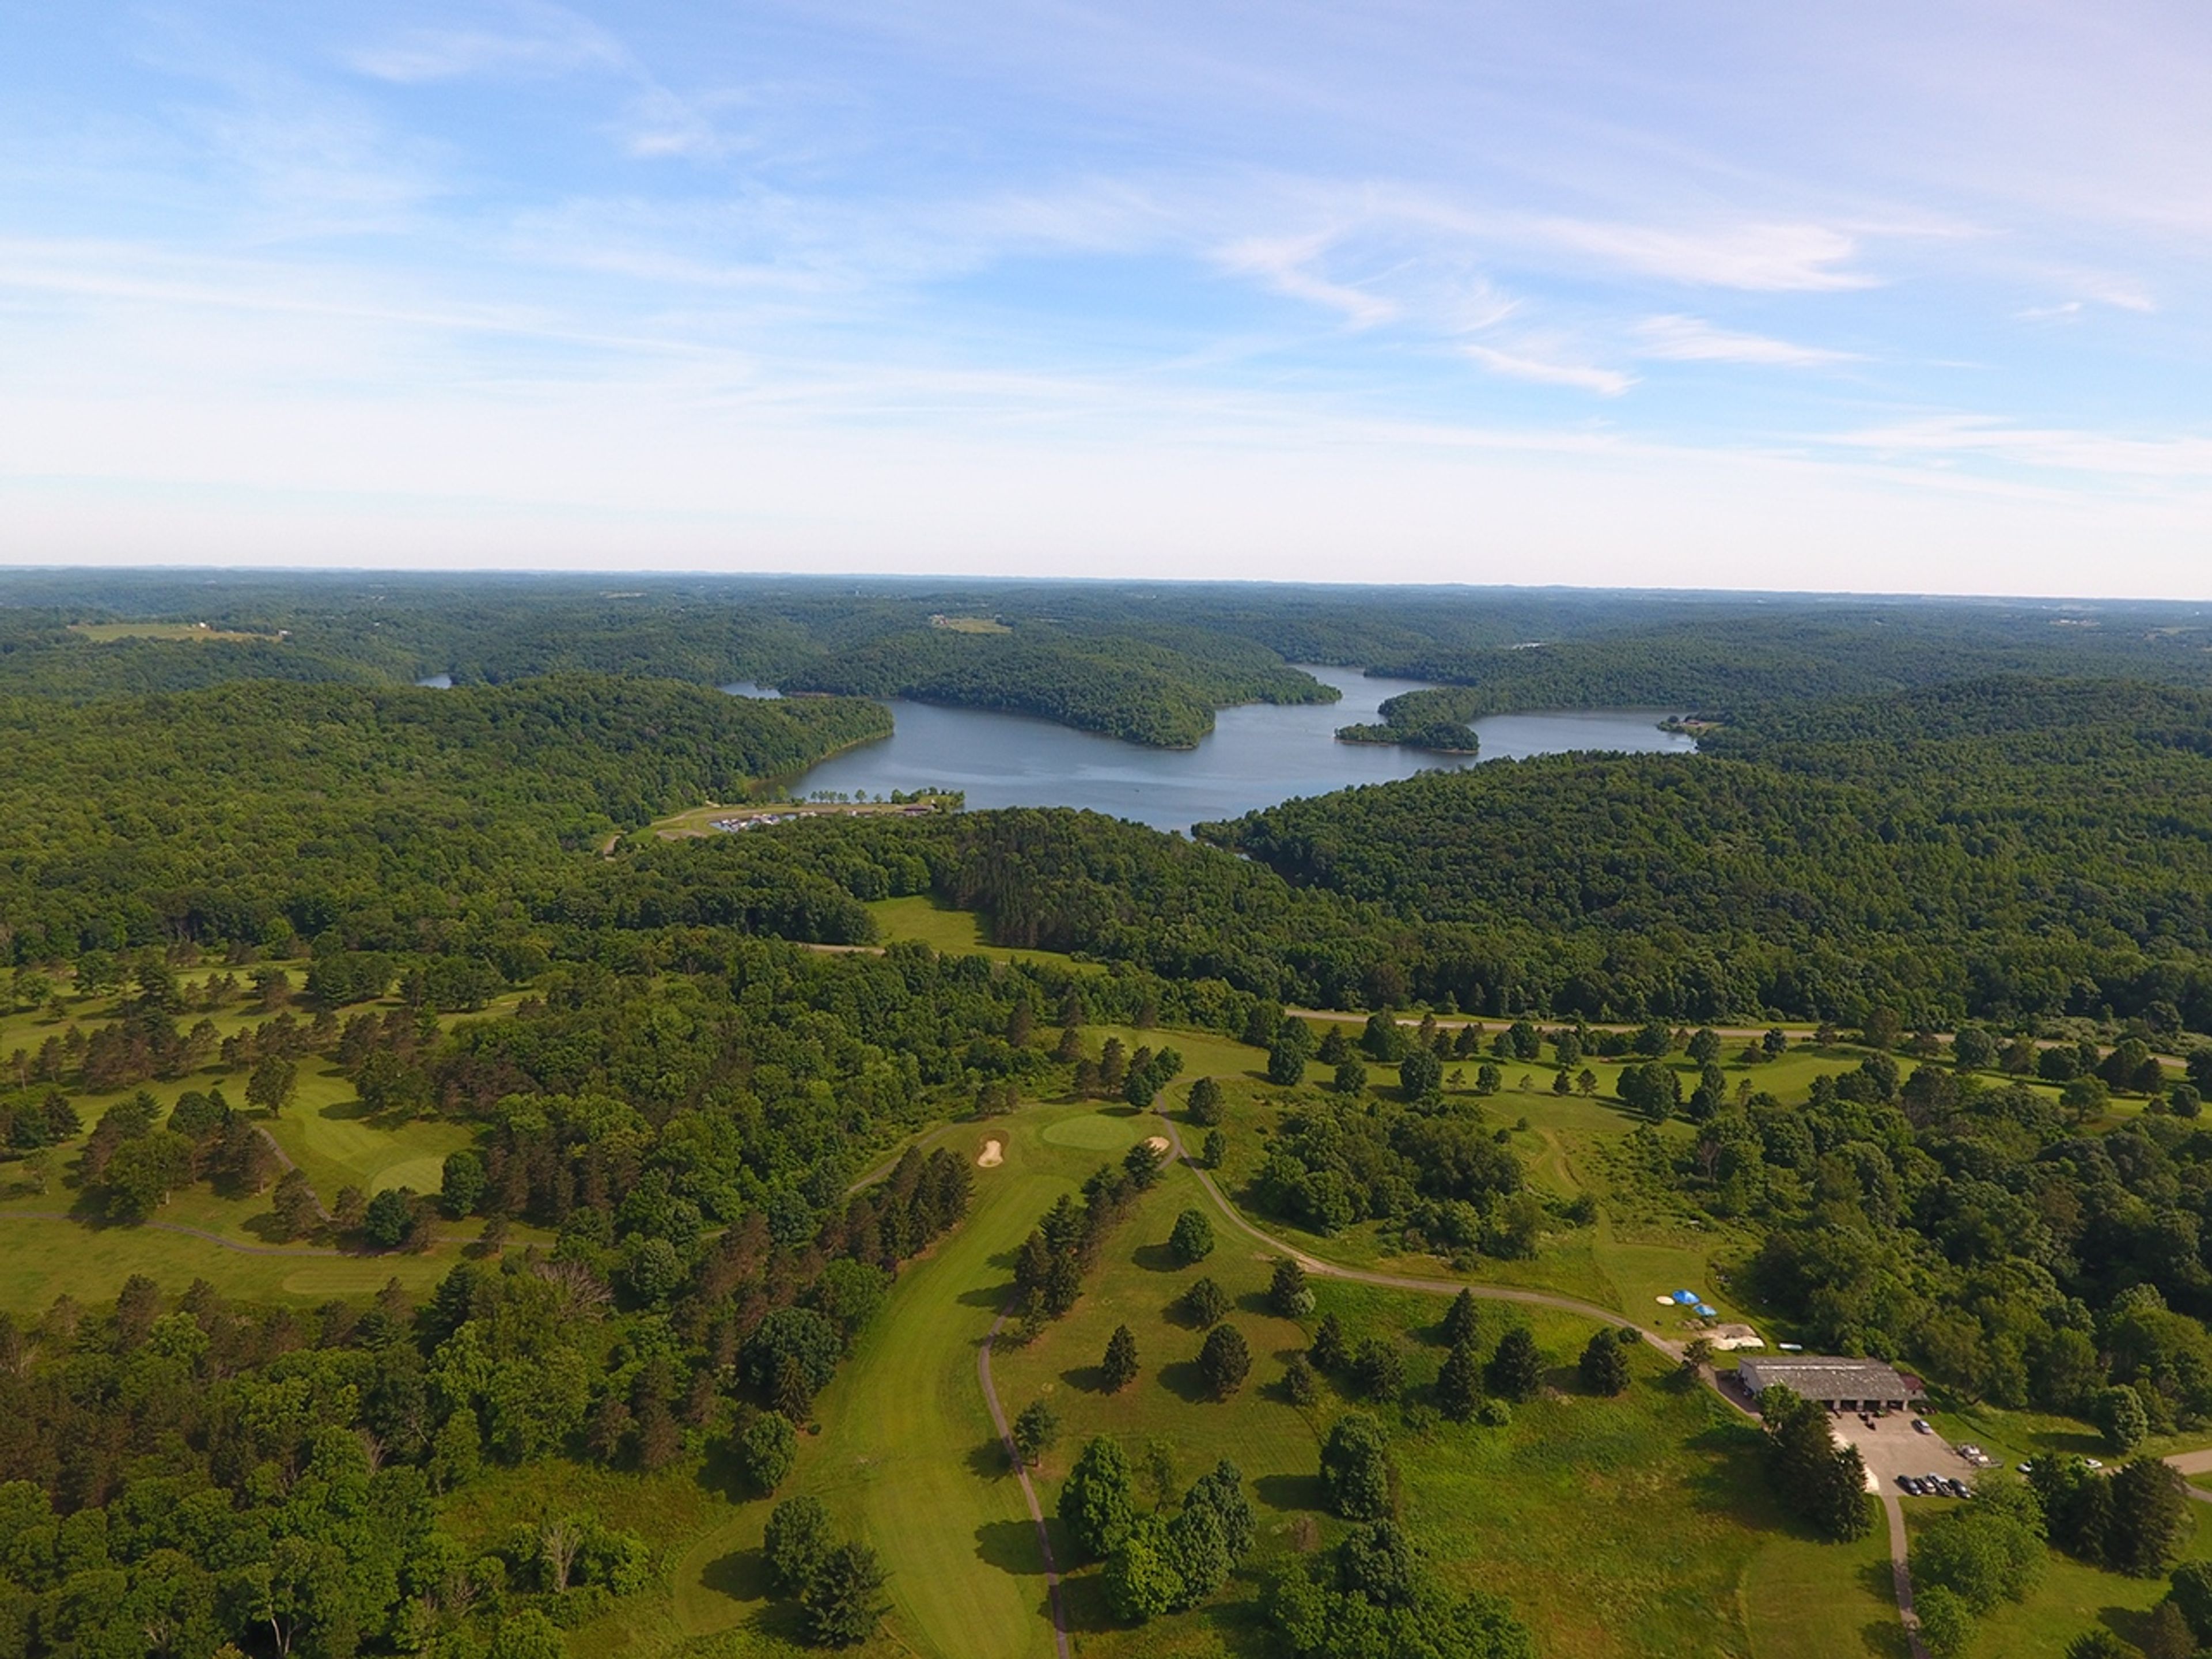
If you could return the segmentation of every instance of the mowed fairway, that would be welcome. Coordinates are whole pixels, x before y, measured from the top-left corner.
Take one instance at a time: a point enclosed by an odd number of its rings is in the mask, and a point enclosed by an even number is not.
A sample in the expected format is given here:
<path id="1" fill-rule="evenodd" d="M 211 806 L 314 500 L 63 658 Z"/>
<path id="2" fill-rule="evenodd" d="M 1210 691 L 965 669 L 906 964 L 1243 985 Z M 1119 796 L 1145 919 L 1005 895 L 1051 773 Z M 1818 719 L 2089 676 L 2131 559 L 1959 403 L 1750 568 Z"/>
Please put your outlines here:
<path id="1" fill-rule="evenodd" d="M 1018 1659 L 1051 1652 L 1052 1638 L 1034 1529 L 1015 1481 L 1006 1473 L 976 1377 L 976 1354 L 1009 1283 L 1007 1259 L 1043 1212 L 1101 1161 L 1100 1153 L 1052 1146 L 1045 1138 L 1054 1123 L 1089 1115 L 1083 1107 L 1042 1107 L 972 1128 L 971 1158 L 988 1138 L 1002 1141 L 1004 1163 L 976 1171 L 975 1203 L 967 1221 L 930 1256 L 904 1272 L 884 1314 L 820 1401 L 823 1433 L 793 1489 L 811 1492 L 881 1553 L 890 1577 L 894 1628 L 918 1652 L 974 1659 Z"/>

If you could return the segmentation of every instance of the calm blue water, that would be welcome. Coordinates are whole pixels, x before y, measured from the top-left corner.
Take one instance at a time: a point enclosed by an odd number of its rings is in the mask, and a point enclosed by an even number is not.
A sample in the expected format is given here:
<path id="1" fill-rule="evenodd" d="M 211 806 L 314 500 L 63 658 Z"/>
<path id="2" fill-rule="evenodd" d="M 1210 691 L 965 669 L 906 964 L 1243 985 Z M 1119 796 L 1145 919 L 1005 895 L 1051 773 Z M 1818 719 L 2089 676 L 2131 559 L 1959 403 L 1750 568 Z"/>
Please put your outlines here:
<path id="1" fill-rule="evenodd" d="M 970 808 L 1059 805 L 1095 810 L 1167 830 L 1185 830 L 1194 823 L 1231 817 L 1291 798 L 1409 776 L 1419 771 L 1576 750 L 1651 752 L 1692 750 L 1692 739 L 1658 730 L 1659 711 L 1557 711 L 1496 716 L 1477 721 L 1481 756 L 1474 762 L 1393 747 L 1338 743 L 1333 734 L 1340 726 L 1373 720 L 1382 701 L 1420 686 L 1418 682 L 1366 678 L 1350 670 L 1310 667 L 1305 671 L 1345 692 L 1337 704 L 1297 707 L 1252 705 L 1220 711 L 1215 731 L 1192 750 L 1152 750 L 1030 717 L 894 702 L 894 735 L 827 760 L 789 782 L 794 796 L 823 791 L 876 794 L 929 787 L 962 790 Z M 736 696 L 774 695 L 745 683 L 722 688 Z"/>

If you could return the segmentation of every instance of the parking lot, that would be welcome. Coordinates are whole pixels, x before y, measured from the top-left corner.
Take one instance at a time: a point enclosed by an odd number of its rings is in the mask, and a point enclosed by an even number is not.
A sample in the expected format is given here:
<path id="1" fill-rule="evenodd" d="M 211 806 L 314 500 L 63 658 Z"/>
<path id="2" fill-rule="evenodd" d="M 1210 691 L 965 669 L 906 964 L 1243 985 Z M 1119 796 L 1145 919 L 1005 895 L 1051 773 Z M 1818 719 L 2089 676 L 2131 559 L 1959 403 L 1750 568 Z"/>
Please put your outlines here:
<path id="1" fill-rule="evenodd" d="M 1873 1481 L 1885 1495 L 1912 1498 L 1896 1484 L 1898 1475 L 1922 1476 L 1931 1474 L 1959 1479 L 1972 1486 L 1978 1470 L 1954 1449 L 1932 1419 L 1930 1433 L 1916 1432 L 1911 1413 L 1894 1413 L 1866 1422 L 1852 1413 L 1831 1417 L 1832 1427 L 1840 1439 L 1858 1448 Z"/>

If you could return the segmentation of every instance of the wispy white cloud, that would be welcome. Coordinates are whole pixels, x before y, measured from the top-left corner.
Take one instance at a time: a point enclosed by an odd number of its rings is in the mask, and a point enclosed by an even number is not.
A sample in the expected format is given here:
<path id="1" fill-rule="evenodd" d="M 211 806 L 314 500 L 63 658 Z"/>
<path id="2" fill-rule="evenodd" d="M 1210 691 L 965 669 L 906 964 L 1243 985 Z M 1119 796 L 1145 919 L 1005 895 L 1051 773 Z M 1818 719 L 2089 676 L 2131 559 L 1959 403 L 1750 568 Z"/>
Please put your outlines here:
<path id="1" fill-rule="evenodd" d="M 1401 307 L 1391 300 L 1354 285 L 1332 281 L 1315 271 L 1315 264 L 1333 240 L 1327 234 L 1285 238 L 1249 237 L 1222 247 L 1217 257 L 1220 265 L 1234 273 L 1257 276 L 1277 292 L 1336 312 L 1353 328 L 1370 328 L 1397 319 Z"/>
<path id="2" fill-rule="evenodd" d="M 2212 480 L 2212 438 L 2192 436 L 2142 438 L 2066 428 L 2030 426 L 1983 415 L 1957 414 L 1929 416 L 1832 434 L 1830 443 L 1896 458 L 1919 458 L 1944 462 L 1979 459 L 2014 466 L 2143 479 Z"/>
<path id="3" fill-rule="evenodd" d="M 1648 318 L 1638 326 L 1638 356 L 1662 361 L 1701 362 L 1788 368 L 1820 368 L 1857 360 L 1857 354 L 1807 345 L 1763 336 L 1721 329 L 1702 319 L 1687 315 L 1672 314 Z"/>
<path id="4" fill-rule="evenodd" d="M 1506 351 L 1475 343 L 1461 347 L 1465 355 L 1490 372 L 1516 380 L 1577 389 L 1607 397 L 1619 397 L 1637 383 L 1634 376 L 1595 366 Z"/>
<path id="5" fill-rule="evenodd" d="M 1875 286 L 1878 279 L 1847 265 L 1862 251 L 1856 236 L 1820 224 L 1735 223 L 1689 228 L 1553 219 L 1537 222 L 1529 228 L 1534 237 L 1632 271 L 1681 283 L 1753 291 L 1833 292 Z"/>
<path id="6" fill-rule="evenodd" d="M 411 84 L 476 76 L 552 76 L 587 70 L 631 70 L 635 63 L 617 39 L 585 18 L 562 7 L 518 3 L 508 7 L 497 24 L 484 27 L 419 28 L 404 31 L 376 45 L 357 47 L 345 54 L 346 61 L 359 72 L 381 80 Z"/>

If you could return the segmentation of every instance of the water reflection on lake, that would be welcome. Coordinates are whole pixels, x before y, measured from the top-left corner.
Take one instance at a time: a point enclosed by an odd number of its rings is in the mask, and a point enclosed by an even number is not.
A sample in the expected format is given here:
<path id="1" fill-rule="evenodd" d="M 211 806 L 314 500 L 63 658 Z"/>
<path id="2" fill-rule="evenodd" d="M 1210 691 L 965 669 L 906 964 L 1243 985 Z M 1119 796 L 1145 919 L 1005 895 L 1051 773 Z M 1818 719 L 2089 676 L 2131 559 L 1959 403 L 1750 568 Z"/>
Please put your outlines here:
<path id="1" fill-rule="evenodd" d="M 791 792 L 882 793 L 930 787 L 962 790 L 970 808 L 1052 805 L 1091 809 L 1169 830 L 1235 816 L 1291 798 L 1408 776 L 1419 771 L 1480 763 L 1412 750 L 1336 742 L 1337 726 L 1374 720 L 1382 701 L 1420 686 L 1419 682 L 1366 678 L 1352 670 L 1311 667 L 1306 671 L 1345 692 L 1339 703 L 1293 707 L 1252 705 L 1220 711 L 1215 731 L 1190 750 L 1154 750 L 1028 717 L 894 702 L 894 735 L 826 760 L 791 781 Z M 1476 721 L 1481 762 L 1577 750 L 1673 751 L 1693 749 L 1691 738 L 1658 730 L 1659 711 L 1585 710 L 1500 715 Z M 744 683 L 723 688 L 735 695 L 774 695 Z"/>

